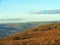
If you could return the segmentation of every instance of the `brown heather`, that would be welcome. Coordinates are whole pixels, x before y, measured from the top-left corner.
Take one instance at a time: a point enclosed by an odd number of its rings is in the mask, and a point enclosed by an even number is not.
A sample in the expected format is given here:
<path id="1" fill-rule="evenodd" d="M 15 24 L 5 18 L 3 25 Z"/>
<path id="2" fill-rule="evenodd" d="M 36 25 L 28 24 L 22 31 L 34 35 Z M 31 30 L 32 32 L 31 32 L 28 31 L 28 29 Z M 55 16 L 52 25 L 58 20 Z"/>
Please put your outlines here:
<path id="1" fill-rule="evenodd" d="M 0 39 L 0 45 L 60 45 L 60 23 L 56 23 L 54 24 L 50 24 L 41 26 L 37 26 L 33 28 L 30 28 L 22 32 L 15 34 L 12 35 L 4 38 L 2 39 Z"/>

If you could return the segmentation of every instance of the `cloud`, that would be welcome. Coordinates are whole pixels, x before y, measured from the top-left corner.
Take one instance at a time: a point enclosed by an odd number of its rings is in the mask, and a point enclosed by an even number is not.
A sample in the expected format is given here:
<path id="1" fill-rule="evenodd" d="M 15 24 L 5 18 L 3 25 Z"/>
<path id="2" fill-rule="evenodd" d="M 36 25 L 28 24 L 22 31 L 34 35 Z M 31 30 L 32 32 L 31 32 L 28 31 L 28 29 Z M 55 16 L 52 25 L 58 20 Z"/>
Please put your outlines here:
<path id="1" fill-rule="evenodd" d="M 4 20 L 2 21 L 7 20 L 23 20 L 23 18 L 15 18 L 11 19 L 0 19 L 0 20 Z"/>
<path id="2" fill-rule="evenodd" d="M 40 10 L 42 11 L 34 12 L 32 13 L 34 14 L 60 14 L 60 10 Z"/>

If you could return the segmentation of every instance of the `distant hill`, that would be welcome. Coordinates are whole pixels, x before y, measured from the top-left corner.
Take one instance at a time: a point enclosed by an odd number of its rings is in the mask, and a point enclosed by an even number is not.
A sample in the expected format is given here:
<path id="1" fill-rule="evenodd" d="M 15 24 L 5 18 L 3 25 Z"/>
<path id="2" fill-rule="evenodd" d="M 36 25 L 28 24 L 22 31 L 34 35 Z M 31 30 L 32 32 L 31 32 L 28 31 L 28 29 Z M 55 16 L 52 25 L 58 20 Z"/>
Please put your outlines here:
<path id="1" fill-rule="evenodd" d="M 60 22 L 55 22 L 57 23 L 52 23 L 48 24 L 40 25 L 33 27 L 27 29 L 21 32 L 14 34 L 13 34 L 2 39 L 0 39 L 0 45 L 60 45 Z M 8 44 L 8 42 L 9 42 L 9 43 Z"/>
<path id="2" fill-rule="evenodd" d="M 57 21 L 53 21 L 49 22 L 47 21 L 45 22 L 34 22 L 22 23 L 10 23 L 4 24 L 0 24 L 0 38 L 3 38 L 10 35 L 15 34 L 19 32 L 21 32 L 29 28 L 34 27 L 39 25 L 50 24 L 51 23 L 55 23 Z"/>

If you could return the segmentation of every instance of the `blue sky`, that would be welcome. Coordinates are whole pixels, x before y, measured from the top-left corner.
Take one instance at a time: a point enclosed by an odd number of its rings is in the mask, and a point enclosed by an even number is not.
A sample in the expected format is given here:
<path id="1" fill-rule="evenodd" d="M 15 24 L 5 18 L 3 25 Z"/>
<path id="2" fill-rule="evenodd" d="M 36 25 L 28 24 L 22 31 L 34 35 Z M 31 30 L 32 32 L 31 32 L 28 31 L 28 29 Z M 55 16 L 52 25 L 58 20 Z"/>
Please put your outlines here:
<path id="1" fill-rule="evenodd" d="M 28 17 L 29 15 L 41 15 L 39 14 L 30 14 L 33 12 L 39 12 L 41 10 L 60 10 L 60 0 L 0 0 L 0 18 L 14 18 L 12 17 L 17 18 L 19 18 L 24 17 L 21 15 L 28 15 L 28 16 L 23 16 L 25 17 L 23 18 Z M 30 18 L 31 17 L 29 17 L 29 18 Z M 39 17 L 37 17 L 37 18 L 38 18 Z M 44 19 L 45 19 L 45 18 L 44 17 Z M 54 19 L 55 19 L 55 18 L 54 17 Z M 32 19 L 31 18 L 31 20 L 32 20 Z M 37 19 L 36 18 L 36 20 L 37 20 Z M 35 16 L 35 17 L 36 17 L 36 16 Z"/>
<path id="2" fill-rule="evenodd" d="M 13 14 L 17 15 L 21 15 L 26 14 L 30 12 L 38 11 L 43 10 L 47 10 L 60 9 L 60 0 L 0 0 L 0 15 L 15 15 Z"/>

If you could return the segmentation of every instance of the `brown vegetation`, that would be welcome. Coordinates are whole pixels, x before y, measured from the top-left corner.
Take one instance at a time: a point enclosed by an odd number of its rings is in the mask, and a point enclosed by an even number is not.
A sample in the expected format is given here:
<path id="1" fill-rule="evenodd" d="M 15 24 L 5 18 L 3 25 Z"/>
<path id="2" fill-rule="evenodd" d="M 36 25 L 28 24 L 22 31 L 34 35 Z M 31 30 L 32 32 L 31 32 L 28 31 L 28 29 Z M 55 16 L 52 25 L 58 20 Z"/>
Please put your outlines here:
<path id="1" fill-rule="evenodd" d="M 28 29 L 22 32 L 15 34 L 12 35 L 3 39 L 0 39 L 0 45 L 60 45 L 60 23 L 55 23 L 57 24 L 50 24 L 41 26 L 37 26 L 33 28 Z"/>

